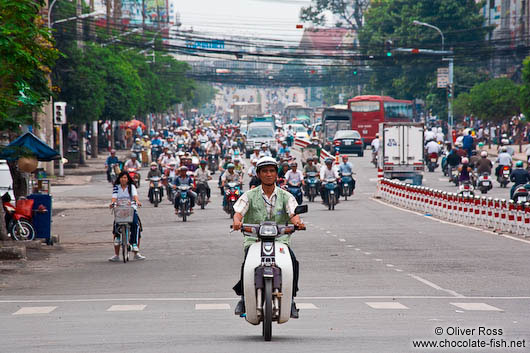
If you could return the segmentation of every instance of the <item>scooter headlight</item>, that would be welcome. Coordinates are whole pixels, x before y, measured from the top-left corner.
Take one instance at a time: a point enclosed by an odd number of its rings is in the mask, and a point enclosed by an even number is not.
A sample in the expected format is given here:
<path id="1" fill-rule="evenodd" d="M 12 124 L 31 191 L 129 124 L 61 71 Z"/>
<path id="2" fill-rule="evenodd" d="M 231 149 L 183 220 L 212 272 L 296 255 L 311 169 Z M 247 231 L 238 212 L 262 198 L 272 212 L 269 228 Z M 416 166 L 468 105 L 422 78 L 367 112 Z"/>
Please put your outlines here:
<path id="1" fill-rule="evenodd" d="M 261 236 L 276 236 L 278 233 L 277 227 L 272 225 L 264 225 L 260 227 L 260 231 L 259 232 Z"/>

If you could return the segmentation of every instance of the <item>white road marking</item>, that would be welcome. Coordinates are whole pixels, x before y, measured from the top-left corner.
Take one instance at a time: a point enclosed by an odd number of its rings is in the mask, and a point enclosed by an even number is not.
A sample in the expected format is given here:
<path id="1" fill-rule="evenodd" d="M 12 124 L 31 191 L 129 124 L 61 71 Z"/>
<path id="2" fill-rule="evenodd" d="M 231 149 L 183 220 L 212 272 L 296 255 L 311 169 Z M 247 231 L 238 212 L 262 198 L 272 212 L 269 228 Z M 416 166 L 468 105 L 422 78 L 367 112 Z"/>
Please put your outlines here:
<path id="1" fill-rule="evenodd" d="M 346 246 L 349 248 L 352 248 L 354 246 L 350 244 Z M 342 241 L 342 240 L 341 239 L 341 241 Z"/>
<path id="2" fill-rule="evenodd" d="M 23 307 L 21 308 L 17 311 L 12 314 L 13 315 L 23 315 L 42 314 L 46 314 L 50 313 L 55 310 L 58 306 L 45 306 L 41 307 Z"/>
<path id="3" fill-rule="evenodd" d="M 342 242 L 346 242 L 346 240 L 342 238 L 340 238 L 339 241 Z"/>
<path id="4" fill-rule="evenodd" d="M 388 204 L 380 200 L 374 199 L 376 198 L 371 198 L 371 200 L 379 203 L 383 205 L 397 209 L 402 211 L 411 213 L 420 216 L 424 217 L 431 220 L 436 221 L 440 223 L 445 224 L 466 228 L 493 235 L 499 236 L 513 240 L 530 244 L 530 240 L 521 239 L 510 235 L 498 233 L 488 230 L 472 226 L 471 226 L 449 222 L 430 216 L 426 216 L 422 213 L 420 213 Z"/>
<path id="5" fill-rule="evenodd" d="M 469 303 L 463 302 L 465 303 L 449 303 L 452 305 L 467 311 L 503 311 L 503 310 L 485 303 Z"/>
<path id="6" fill-rule="evenodd" d="M 394 265 L 392 264 L 386 264 L 386 266 L 392 268 L 390 267 L 394 267 Z"/>
<path id="7" fill-rule="evenodd" d="M 230 309 L 230 305 L 228 304 L 196 304 L 195 306 L 195 310 L 228 310 Z"/>
<path id="8" fill-rule="evenodd" d="M 401 269 L 395 268 L 394 270 L 397 272 L 403 272 L 403 270 Z"/>
<path id="9" fill-rule="evenodd" d="M 371 255 L 371 253 L 369 252 L 362 252 L 366 255 Z"/>
<path id="10" fill-rule="evenodd" d="M 445 289 L 436 284 L 416 275 L 408 273 L 410 274 L 407 275 L 437 290 L 443 291 L 447 293 L 456 297 L 464 297 L 463 295 L 458 293 L 455 291 L 447 289 Z"/>
<path id="11" fill-rule="evenodd" d="M 373 261 L 382 262 L 382 259 L 373 259 L 375 260 Z"/>
<path id="12" fill-rule="evenodd" d="M 331 231 L 326 231 L 326 234 L 331 234 Z"/>
<path id="13" fill-rule="evenodd" d="M 299 309 L 307 309 L 311 310 L 313 309 L 317 309 L 319 308 L 315 305 L 311 303 L 296 303 L 296 307 Z"/>
<path id="14" fill-rule="evenodd" d="M 361 249 L 359 248 L 355 248 L 356 251 L 361 251 Z"/>
<path id="15" fill-rule="evenodd" d="M 370 178 L 369 181 L 372 182 L 376 182 L 380 179 L 378 178 Z"/>
<path id="16" fill-rule="evenodd" d="M 337 237 L 337 235 L 336 234 L 332 234 L 333 237 Z"/>
<path id="17" fill-rule="evenodd" d="M 125 311 L 142 311 L 145 309 L 146 305 L 113 305 L 107 309 L 108 312 Z"/>
<path id="18" fill-rule="evenodd" d="M 402 304 L 398 302 L 366 302 L 366 304 L 374 309 L 409 309 L 409 308 Z"/>

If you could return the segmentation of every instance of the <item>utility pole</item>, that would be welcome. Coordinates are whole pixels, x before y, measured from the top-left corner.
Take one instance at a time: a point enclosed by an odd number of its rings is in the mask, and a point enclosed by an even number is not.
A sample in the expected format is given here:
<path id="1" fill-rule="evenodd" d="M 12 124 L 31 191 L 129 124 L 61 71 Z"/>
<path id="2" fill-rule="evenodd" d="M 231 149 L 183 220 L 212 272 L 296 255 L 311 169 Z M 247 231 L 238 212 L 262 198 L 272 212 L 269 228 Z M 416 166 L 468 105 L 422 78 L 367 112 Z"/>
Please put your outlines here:
<path id="1" fill-rule="evenodd" d="M 93 159 L 98 157 L 98 121 L 96 120 L 92 122 L 92 128 L 91 149 L 91 158 L 94 158 Z M 90 30 L 90 38 L 94 37 L 95 39 L 95 30 L 94 21 L 91 21 Z M 89 5 L 90 3 L 90 11 L 92 14 L 95 10 L 94 4 L 94 0 L 90 0 Z"/>
<path id="2" fill-rule="evenodd" d="M 106 27 L 107 35 L 111 34 L 110 33 L 110 29 L 111 11 L 111 1 L 113 0 L 106 0 Z"/>

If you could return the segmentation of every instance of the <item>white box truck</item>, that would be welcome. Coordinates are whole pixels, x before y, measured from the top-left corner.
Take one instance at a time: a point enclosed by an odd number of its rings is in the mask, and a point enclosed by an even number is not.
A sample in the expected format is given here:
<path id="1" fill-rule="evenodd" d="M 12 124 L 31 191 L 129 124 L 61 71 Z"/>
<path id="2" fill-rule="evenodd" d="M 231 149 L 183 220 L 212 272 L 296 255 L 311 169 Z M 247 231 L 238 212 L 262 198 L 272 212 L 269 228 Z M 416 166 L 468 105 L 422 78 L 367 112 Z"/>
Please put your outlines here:
<path id="1" fill-rule="evenodd" d="M 424 127 L 423 123 L 396 122 L 396 123 L 385 122 L 379 124 L 379 135 L 381 140 L 378 158 L 379 167 L 383 169 L 384 178 L 404 180 L 411 179 L 414 185 L 421 185 L 422 181 L 425 162 L 424 157 Z"/>

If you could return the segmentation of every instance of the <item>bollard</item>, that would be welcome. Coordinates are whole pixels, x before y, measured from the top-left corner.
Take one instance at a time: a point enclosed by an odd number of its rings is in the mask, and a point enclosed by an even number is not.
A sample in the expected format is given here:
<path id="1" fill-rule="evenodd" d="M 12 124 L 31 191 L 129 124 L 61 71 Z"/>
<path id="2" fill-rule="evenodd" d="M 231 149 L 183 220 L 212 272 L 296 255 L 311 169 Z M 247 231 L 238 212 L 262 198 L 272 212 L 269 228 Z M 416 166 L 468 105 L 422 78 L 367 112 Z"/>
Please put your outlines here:
<path id="1" fill-rule="evenodd" d="M 487 210 L 487 227 L 493 229 L 495 228 L 494 205 L 494 201 L 492 197 L 488 197 Z"/>
<path id="2" fill-rule="evenodd" d="M 508 221 L 507 228 L 508 232 L 512 233 L 513 234 L 517 234 L 517 224 L 515 218 L 515 204 L 513 200 L 509 200 L 508 203 L 508 209 L 507 214 L 508 218 L 507 223 Z"/>
<path id="3" fill-rule="evenodd" d="M 530 236 L 530 202 L 529 204 L 528 202 L 524 204 L 524 236 L 526 237 Z"/>

